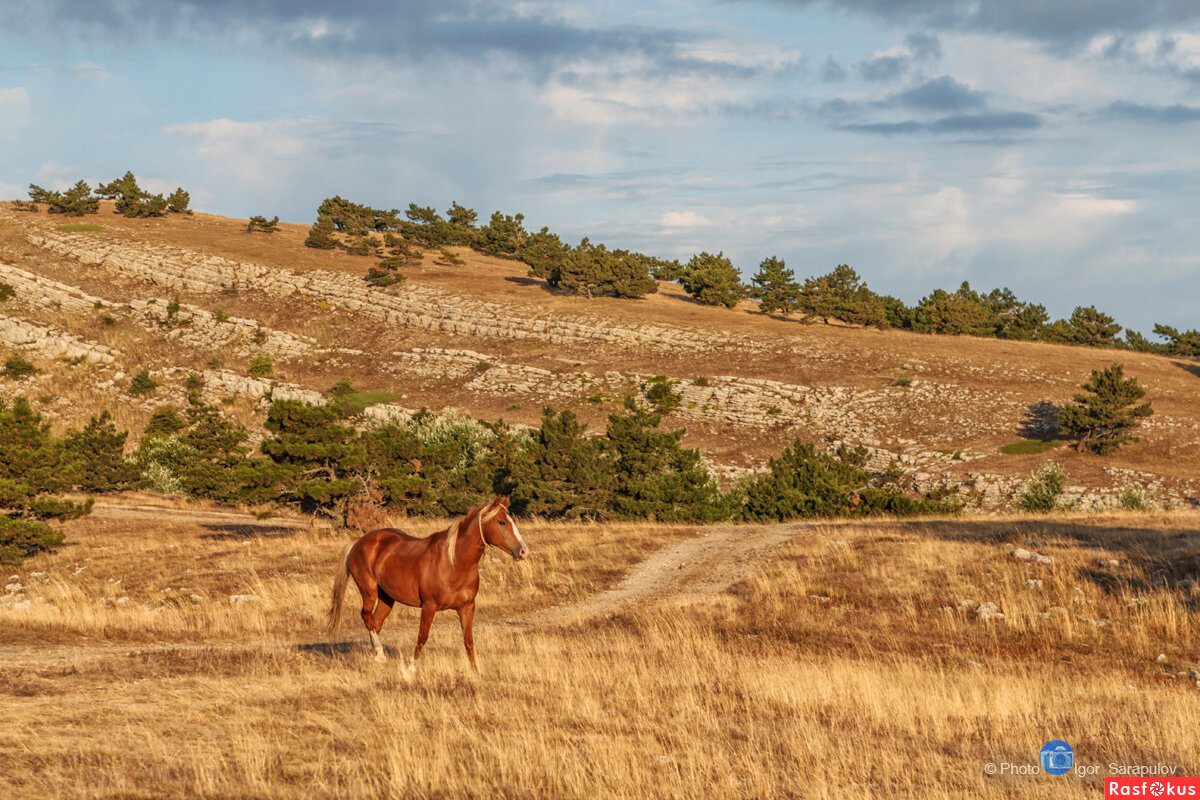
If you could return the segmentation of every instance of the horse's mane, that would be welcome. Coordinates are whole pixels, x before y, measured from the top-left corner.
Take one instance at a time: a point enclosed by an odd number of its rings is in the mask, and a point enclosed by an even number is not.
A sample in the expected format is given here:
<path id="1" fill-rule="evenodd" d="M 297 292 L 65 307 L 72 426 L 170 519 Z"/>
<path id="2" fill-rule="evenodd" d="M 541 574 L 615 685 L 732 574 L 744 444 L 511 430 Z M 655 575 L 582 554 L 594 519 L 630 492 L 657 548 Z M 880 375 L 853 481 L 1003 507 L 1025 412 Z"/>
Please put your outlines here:
<path id="1" fill-rule="evenodd" d="M 467 512 L 463 517 L 451 524 L 447 532 L 447 553 L 451 566 L 455 565 L 457 541 L 460 531 L 469 525 L 472 519 L 477 519 L 482 540 L 482 525 L 497 516 L 504 510 L 503 506 L 498 505 L 485 512 L 484 509 L 488 507 L 490 503 L 485 502 Z"/>

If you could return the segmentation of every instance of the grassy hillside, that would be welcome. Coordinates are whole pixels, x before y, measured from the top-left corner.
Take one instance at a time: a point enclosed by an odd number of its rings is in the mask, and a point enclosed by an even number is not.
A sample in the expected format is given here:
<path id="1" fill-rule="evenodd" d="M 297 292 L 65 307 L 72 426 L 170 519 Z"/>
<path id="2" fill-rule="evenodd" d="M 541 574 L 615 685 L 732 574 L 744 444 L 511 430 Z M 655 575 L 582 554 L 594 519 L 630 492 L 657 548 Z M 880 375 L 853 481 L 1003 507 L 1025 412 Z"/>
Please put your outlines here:
<path id="1" fill-rule="evenodd" d="M 26 357 L 39 371 L 21 379 L 0 379 L 0 396 L 27 395 L 56 425 L 78 424 L 105 407 L 136 436 L 157 404 L 180 404 L 193 387 L 251 429 L 262 422 L 264 394 L 313 399 L 345 378 L 382 414 L 420 407 L 457 408 L 484 419 L 536 424 L 543 404 L 572 408 L 596 430 L 625 394 L 657 374 L 674 380 L 684 400 L 666 424 L 687 428 L 686 444 L 697 447 L 726 478 L 760 468 L 795 438 L 868 446 L 877 470 L 895 462 L 918 487 L 958 483 L 968 504 L 991 508 L 1006 506 L 1029 471 L 1047 457 L 1063 463 L 1070 477 L 1069 494 L 1089 505 L 1113 505 L 1124 486 L 1137 486 L 1156 502 L 1184 509 L 1200 496 L 1200 406 L 1193 401 L 1200 363 L 1191 359 L 1061 346 L 818 325 L 764 316 L 749 302 L 732 311 L 699 306 L 670 283 L 642 301 L 556 295 L 518 263 L 456 249 L 464 265 L 441 265 L 430 252 L 397 288 L 377 289 L 361 281 L 374 259 L 303 247 L 307 226 L 282 225 L 278 234 L 246 233 L 244 221 L 198 214 L 151 220 L 125 219 L 106 206 L 85 231 L 54 216 L 16 211 L 0 205 L 0 279 L 17 290 L 0 308 L 0 352 Z M 1092 371 L 1118 360 L 1145 386 L 1157 412 L 1143 428 L 1142 441 L 1106 458 L 1021 443 L 1045 438 L 1044 422 L 1054 406 L 1067 402 Z M 129 395 L 130 380 L 145 369 L 159 385 L 149 396 Z M 265 356 L 272 372 L 263 378 L 250 375 Z"/>

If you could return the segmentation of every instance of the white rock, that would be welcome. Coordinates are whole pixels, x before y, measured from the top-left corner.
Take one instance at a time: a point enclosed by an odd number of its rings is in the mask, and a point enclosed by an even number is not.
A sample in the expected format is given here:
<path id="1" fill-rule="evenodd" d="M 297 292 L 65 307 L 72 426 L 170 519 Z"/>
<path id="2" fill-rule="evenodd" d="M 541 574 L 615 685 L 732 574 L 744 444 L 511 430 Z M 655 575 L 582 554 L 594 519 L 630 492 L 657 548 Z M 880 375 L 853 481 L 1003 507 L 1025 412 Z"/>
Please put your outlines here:
<path id="1" fill-rule="evenodd" d="M 252 594 L 242 594 L 238 595 L 230 595 L 230 603 L 235 606 L 259 602 L 260 598 L 258 595 Z"/>
<path id="2" fill-rule="evenodd" d="M 988 621 L 994 619 L 1003 619 L 1005 615 L 994 602 L 987 602 L 980 605 L 976 611 L 977 614 L 981 620 Z"/>

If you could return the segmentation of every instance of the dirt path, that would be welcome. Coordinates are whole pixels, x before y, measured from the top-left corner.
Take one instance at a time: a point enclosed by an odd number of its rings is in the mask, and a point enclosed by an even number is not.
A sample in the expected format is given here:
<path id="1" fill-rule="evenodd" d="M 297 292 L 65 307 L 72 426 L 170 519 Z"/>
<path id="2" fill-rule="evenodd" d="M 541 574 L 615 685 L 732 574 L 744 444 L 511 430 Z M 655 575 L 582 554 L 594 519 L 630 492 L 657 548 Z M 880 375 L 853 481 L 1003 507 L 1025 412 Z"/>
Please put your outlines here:
<path id="1" fill-rule="evenodd" d="M 537 626 L 560 624 L 590 617 L 612 613 L 622 608 L 677 598 L 705 595 L 721 590 L 743 577 L 763 560 L 770 550 L 809 529 L 807 523 L 763 526 L 723 526 L 711 529 L 702 536 L 665 547 L 634 567 L 618 586 L 574 604 L 542 610 L 510 621 L 514 624 Z"/>

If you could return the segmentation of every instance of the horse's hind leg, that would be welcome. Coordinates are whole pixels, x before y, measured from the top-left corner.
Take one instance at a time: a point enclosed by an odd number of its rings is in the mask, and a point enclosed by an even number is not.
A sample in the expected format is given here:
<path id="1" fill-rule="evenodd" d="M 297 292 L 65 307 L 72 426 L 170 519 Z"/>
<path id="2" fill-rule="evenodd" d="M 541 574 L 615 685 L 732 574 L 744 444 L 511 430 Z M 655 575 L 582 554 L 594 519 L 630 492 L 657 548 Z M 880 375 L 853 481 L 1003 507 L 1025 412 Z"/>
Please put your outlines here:
<path id="1" fill-rule="evenodd" d="M 375 653 L 375 661 L 380 662 L 384 661 L 385 657 L 381 641 L 378 635 L 378 627 L 375 620 L 375 614 L 377 607 L 381 605 L 378 585 L 370 575 L 366 575 L 360 581 L 356 575 L 356 581 L 362 597 L 362 607 L 360 613 L 364 624 L 368 631 L 372 647 Z M 390 603 L 379 619 L 380 624 L 390 609 Z"/>
<path id="2" fill-rule="evenodd" d="M 394 599 L 382 590 L 378 590 L 376 603 L 370 619 L 367 624 L 375 654 L 375 660 L 382 663 L 385 659 L 384 651 L 379 635 L 382 625 L 394 606 Z"/>

